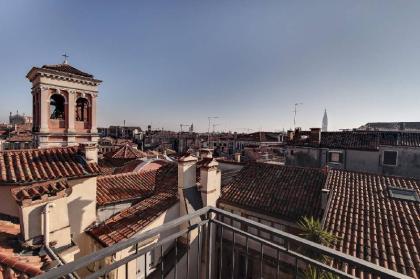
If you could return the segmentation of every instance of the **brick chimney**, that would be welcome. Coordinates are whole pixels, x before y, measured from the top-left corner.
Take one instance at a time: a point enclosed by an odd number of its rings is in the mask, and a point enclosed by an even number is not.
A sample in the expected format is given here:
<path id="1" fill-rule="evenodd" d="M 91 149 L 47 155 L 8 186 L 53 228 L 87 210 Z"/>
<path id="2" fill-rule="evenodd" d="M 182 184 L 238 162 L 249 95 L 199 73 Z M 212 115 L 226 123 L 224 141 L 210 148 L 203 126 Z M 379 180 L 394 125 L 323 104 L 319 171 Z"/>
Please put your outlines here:
<path id="1" fill-rule="evenodd" d="M 310 138 L 312 142 L 320 143 L 321 137 L 321 129 L 319 128 L 310 128 Z"/>
<path id="2" fill-rule="evenodd" d="M 203 202 L 203 206 L 216 206 L 216 202 L 220 196 L 221 188 L 221 173 L 219 169 L 219 163 L 214 159 L 206 159 L 204 163 L 200 169 L 200 179 L 201 185 L 200 190 Z"/>

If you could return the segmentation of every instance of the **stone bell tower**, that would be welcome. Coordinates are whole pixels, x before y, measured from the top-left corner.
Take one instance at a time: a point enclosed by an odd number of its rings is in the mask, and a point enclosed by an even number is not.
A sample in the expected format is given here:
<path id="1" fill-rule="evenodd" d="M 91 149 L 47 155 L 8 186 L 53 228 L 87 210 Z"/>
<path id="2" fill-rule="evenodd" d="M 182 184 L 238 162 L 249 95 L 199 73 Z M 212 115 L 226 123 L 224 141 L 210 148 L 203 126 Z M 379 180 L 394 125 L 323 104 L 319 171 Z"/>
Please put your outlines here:
<path id="1" fill-rule="evenodd" d="M 33 126 L 34 142 L 37 147 L 42 148 L 61 146 L 71 146 L 83 143 L 96 145 L 98 138 L 96 119 L 96 99 L 98 95 L 98 87 L 101 82 L 92 75 L 81 71 L 68 64 L 67 55 L 64 55 L 65 59 L 62 64 L 52 65 L 45 65 L 41 67 L 33 67 L 26 76 L 32 84 L 33 112 Z"/>

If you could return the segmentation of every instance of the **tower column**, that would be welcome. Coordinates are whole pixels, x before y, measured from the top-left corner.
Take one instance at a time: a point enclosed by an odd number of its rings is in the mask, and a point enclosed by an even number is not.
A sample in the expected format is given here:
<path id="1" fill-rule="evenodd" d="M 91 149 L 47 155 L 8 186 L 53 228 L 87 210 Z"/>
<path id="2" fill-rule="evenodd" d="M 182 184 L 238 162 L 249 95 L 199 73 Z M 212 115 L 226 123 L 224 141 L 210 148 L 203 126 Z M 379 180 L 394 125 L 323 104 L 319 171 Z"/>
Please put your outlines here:
<path id="1" fill-rule="evenodd" d="M 68 94 L 68 105 L 67 103 L 68 109 L 68 117 L 67 126 L 68 124 L 67 132 L 74 133 L 75 131 L 75 92 L 73 91 L 69 91 Z"/>
<path id="2" fill-rule="evenodd" d="M 96 97 L 93 93 L 92 95 L 91 102 L 91 127 L 90 132 L 93 133 L 97 133 L 97 129 L 96 112 Z"/>
<path id="3" fill-rule="evenodd" d="M 40 131 L 41 133 L 45 133 L 49 132 L 48 122 L 49 116 L 49 105 L 50 99 L 49 101 L 50 89 L 47 87 L 41 87 L 40 90 Z"/>

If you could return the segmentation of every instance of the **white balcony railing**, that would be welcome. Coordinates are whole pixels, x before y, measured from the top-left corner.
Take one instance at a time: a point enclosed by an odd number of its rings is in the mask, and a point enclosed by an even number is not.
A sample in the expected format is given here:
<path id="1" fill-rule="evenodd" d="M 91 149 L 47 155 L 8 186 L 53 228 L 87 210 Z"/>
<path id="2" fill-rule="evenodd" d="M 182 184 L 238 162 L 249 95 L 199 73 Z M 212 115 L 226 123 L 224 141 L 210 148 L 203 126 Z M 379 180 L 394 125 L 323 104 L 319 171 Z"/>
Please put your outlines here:
<path id="1" fill-rule="evenodd" d="M 412 278 L 404 275 L 312 242 L 214 207 L 205 207 L 192 214 L 181 217 L 127 240 L 80 258 L 72 262 L 51 270 L 37 277 L 39 279 L 67 278 L 69 274 L 76 273 L 94 264 L 103 261 L 96 269 L 89 268 L 90 273 L 83 278 L 308 278 L 307 272 L 309 266 L 319 274 L 321 273 L 340 278 L 356 278 L 368 275 L 374 278 Z M 133 261 L 144 266 L 143 273 L 139 273 L 139 268 L 132 270 L 128 267 Z M 322 261 L 306 256 L 308 250 L 313 254 L 326 256 L 327 260 Z M 131 247 L 133 252 L 117 259 L 112 256 Z M 178 231 L 165 237 L 161 237 L 165 232 Z M 155 260 L 147 255 L 153 251 Z M 105 258 L 113 259 L 104 263 Z"/>

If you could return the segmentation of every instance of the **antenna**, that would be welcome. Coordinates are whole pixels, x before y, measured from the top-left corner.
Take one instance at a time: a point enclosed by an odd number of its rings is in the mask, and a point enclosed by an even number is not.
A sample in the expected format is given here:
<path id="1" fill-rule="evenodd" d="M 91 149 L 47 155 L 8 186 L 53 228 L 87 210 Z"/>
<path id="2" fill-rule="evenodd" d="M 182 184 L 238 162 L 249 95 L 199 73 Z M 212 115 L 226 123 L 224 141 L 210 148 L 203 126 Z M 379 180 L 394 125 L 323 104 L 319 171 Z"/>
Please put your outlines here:
<path id="1" fill-rule="evenodd" d="M 210 132 L 211 120 L 213 119 L 217 119 L 220 117 L 216 116 L 209 116 L 208 119 L 208 145 L 210 142 Z"/>
<path id="2" fill-rule="evenodd" d="M 294 106 L 294 111 L 293 109 L 294 115 L 294 129 L 296 129 L 296 122 L 297 108 L 299 105 L 303 105 L 303 103 L 301 102 L 299 103 L 295 103 Z"/>

